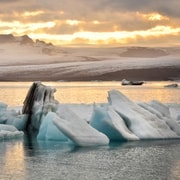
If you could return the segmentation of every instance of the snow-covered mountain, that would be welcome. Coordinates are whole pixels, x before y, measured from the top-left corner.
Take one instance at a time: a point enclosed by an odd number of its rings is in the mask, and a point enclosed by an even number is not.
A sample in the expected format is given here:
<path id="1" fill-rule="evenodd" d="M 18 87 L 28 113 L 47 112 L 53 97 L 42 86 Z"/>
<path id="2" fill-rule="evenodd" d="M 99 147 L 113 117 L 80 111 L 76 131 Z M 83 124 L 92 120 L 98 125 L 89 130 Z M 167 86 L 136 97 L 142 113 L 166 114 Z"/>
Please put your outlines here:
<path id="1" fill-rule="evenodd" d="M 16 37 L 10 34 L 11 35 L 0 35 L 0 66 L 2 67 L 0 73 L 0 80 L 21 80 L 68 80 L 114 80 L 128 78 L 129 72 L 123 73 L 126 70 L 152 69 L 159 68 L 162 72 L 158 74 L 165 77 L 164 79 L 172 78 L 179 79 L 179 75 L 177 76 L 180 66 L 180 47 L 108 47 L 57 47 L 50 43 L 39 40 L 33 40 L 26 35 L 24 36 Z M 148 74 L 153 73 L 153 76 L 158 73 L 158 69 L 156 72 L 151 72 L 147 71 Z M 136 79 L 136 75 L 132 73 L 130 78 Z M 140 74 L 137 78 L 141 77 L 143 79 L 144 74 Z M 167 70 L 169 74 L 165 76 Z"/>
<path id="2" fill-rule="evenodd" d="M 9 35 L 0 35 L 0 65 L 9 65 L 26 64 L 30 64 L 49 63 L 49 56 L 55 55 L 61 53 L 59 48 L 55 47 L 52 43 L 47 43 L 43 41 L 38 40 L 33 41 L 30 37 L 26 35 L 22 36 L 14 36 L 11 34 L 7 34 Z"/>
<path id="3" fill-rule="evenodd" d="M 34 46 L 32 45 L 36 46 L 36 44 L 41 43 L 41 45 L 46 46 L 53 46 L 53 44 L 51 43 L 47 43 L 43 41 L 37 40 L 35 42 L 27 35 L 19 36 L 15 36 L 11 34 L 0 34 L 0 44 L 5 43 L 15 43 L 23 45 L 30 45 Z"/>

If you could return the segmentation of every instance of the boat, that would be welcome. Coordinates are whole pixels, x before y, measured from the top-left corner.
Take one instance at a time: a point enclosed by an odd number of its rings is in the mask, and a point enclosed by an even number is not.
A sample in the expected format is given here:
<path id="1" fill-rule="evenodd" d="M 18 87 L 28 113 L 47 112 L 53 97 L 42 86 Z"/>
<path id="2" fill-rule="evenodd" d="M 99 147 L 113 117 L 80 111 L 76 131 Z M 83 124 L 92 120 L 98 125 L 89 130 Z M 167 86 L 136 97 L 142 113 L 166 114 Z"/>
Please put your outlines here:
<path id="1" fill-rule="evenodd" d="M 140 85 L 144 84 L 144 81 L 129 81 L 125 79 L 123 79 L 121 83 L 123 85 Z"/>
<path id="2" fill-rule="evenodd" d="M 132 80 L 131 85 L 140 85 L 144 84 L 144 81 L 133 81 Z"/>

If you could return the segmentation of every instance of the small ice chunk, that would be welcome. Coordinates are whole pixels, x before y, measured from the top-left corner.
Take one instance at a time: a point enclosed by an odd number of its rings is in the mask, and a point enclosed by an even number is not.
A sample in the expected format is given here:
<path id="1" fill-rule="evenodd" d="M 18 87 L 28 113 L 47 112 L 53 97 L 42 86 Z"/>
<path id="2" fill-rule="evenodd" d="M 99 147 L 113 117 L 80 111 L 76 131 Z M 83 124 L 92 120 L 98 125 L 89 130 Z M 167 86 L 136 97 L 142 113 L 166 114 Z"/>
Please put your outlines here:
<path id="1" fill-rule="evenodd" d="M 2 140 L 7 139 L 13 139 L 22 137 L 24 134 L 22 131 L 18 131 L 14 126 L 10 125 L 8 125 L 0 124 L 0 139 L 4 139 Z"/>

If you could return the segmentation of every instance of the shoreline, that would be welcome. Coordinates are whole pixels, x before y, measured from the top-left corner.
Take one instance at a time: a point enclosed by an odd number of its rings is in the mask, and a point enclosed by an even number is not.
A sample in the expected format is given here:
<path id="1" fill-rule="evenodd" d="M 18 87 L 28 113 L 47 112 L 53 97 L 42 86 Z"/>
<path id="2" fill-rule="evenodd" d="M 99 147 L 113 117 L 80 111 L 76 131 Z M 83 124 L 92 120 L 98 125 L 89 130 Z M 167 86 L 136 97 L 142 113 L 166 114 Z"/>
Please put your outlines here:
<path id="1" fill-rule="evenodd" d="M 91 75 L 85 72 L 76 73 L 76 72 L 66 74 L 64 75 L 60 73 L 62 72 L 57 72 L 53 73 L 53 69 L 35 72 L 35 71 L 18 72 L 14 73 L 8 72 L 0 76 L 0 81 L 3 82 L 7 81 L 18 82 L 23 81 L 21 82 L 42 81 L 94 81 L 120 81 L 123 79 L 125 79 L 133 81 L 139 80 L 144 81 L 157 81 L 180 80 L 180 68 L 178 65 L 177 67 L 173 66 L 168 66 L 170 67 L 158 67 L 142 69 L 126 69 L 113 72 L 102 73 L 98 75 L 98 74 Z"/>

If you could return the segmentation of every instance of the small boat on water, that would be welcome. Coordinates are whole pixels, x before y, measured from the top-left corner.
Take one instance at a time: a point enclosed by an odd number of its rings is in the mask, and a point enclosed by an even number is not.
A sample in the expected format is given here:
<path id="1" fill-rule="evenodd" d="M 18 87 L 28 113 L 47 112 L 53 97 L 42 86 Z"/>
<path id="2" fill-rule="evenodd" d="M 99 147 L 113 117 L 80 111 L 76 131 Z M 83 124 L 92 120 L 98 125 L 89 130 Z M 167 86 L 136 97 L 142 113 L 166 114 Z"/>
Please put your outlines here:
<path id="1" fill-rule="evenodd" d="M 170 88 L 177 88 L 178 86 L 179 85 L 175 83 L 173 84 L 166 85 L 163 87 Z"/>
<path id="2" fill-rule="evenodd" d="M 125 79 L 123 79 L 121 83 L 123 85 L 140 85 L 144 84 L 144 81 L 129 81 Z"/>

